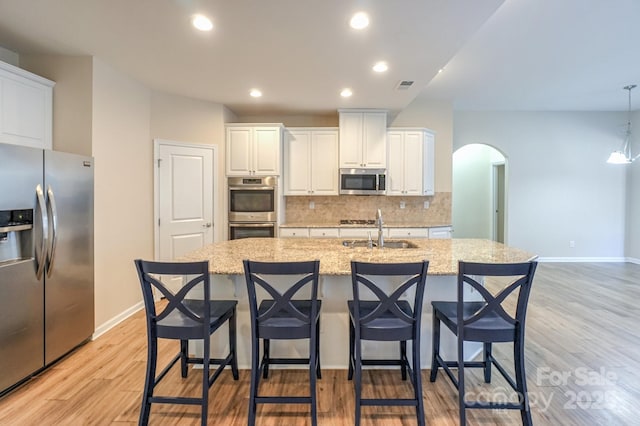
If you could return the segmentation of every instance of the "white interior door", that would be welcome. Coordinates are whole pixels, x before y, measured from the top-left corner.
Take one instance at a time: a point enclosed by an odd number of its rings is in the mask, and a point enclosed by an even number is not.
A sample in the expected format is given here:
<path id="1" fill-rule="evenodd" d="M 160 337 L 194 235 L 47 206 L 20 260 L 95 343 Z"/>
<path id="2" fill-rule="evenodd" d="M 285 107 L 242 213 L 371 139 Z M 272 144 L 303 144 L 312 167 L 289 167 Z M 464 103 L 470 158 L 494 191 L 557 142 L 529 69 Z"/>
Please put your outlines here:
<path id="1" fill-rule="evenodd" d="M 155 140 L 155 146 L 157 171 L 156 176 L 156 227 L 157 231 L 156 258 L 163 261 L 175 260 L 184 254 L 214 242 L 214 169 L 215 147 L 184 144 L 169 141 Z"/>

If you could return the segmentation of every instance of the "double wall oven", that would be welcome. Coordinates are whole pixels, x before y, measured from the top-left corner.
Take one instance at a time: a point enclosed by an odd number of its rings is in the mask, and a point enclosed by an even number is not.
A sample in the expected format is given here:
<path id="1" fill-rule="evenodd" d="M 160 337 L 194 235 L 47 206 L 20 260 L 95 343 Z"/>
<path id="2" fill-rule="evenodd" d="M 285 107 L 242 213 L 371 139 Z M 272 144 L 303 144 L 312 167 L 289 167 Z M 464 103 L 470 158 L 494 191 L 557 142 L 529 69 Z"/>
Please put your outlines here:
<path id="1" fill-rule="evenodd" d="M 277 176 L 266 176 L 264 177 L 228 177 L 229 203 L 228 217 L 229 227 L 229 240 L 254 237 L 276 237 L 277 209 Z"/>

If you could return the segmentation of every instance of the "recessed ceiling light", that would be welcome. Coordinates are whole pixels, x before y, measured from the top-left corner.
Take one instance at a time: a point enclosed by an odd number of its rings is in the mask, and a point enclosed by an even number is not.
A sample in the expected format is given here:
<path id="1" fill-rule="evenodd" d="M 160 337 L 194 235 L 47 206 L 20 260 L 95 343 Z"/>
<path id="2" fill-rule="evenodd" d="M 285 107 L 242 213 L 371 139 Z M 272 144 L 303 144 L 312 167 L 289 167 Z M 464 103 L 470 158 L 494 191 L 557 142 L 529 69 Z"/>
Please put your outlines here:
<path id="1" fill-rule="evenodd" d="M 438 70 L 438 74 L 443 72 L 444 71 L 444 67 Z"/>
<path id="2" fill-rule="evenodd" d="M 251 97 L 257 98 L 262 96 L 262 92 L 258 89 L 251 89 L 250 94 Z"/>
<path id="3" fill-rule="evenodd" d="M 347 88 L 346 88 L 342 90 L 340 94 L 343 97 L 348 97 L 352 96 L 353 93 L 352 93 L 351 89 Z"/>
<path id="4" fill-rule="evenodd" d="M 380 73 L 384 72 L 388 70 L 388 66 L 386 62 L 382 61 L 380 61 L 375 64 L 372 69 L 373 69 L 373 71 Z"/>
<path id="5" fill-rule="evenodd" d="M 213 25 L 210 19 L 203 15 L 197 14 L 199 15 L 194 15 L 192 19 L 192 25 L 197 29 L 201 31 L 211 31 L 213 27 Z"/>
<path id="6" fill-rule="evenodd" d="M 355 14 L 354 14 L 350 21 L 350 26 L 355 29 L 359 29 L 358 30 L 366 28 L 369 24 L 369 19 L 367 14 L 363 12 L 359 12 Z"/>

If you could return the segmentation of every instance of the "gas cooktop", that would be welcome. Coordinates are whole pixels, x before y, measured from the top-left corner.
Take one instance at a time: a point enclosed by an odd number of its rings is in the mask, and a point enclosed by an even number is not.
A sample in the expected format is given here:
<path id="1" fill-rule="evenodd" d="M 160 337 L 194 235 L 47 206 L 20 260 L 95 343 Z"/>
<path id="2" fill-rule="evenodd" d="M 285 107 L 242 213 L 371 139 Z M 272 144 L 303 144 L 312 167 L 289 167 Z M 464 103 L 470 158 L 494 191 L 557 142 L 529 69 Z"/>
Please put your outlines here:
<path id="1" fill-rule="evenodd" d="M 371 219 L 343 219 L 338 222 L 342 225 L 373 225 L 375 224 L 375 220 Z"/>

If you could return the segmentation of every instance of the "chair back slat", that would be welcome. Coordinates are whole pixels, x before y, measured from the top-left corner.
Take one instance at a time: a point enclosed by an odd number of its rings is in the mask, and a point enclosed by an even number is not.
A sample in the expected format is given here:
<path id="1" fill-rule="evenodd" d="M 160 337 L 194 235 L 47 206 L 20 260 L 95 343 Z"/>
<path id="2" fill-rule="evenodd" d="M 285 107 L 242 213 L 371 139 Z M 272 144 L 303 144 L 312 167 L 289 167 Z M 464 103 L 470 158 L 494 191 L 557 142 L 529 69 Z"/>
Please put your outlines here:
<path id="1" fill-rule="evenodd" d="M 390 264 L 368 263 L 352 261 L 351 266 L 353 295 L 356 306 L 354 313 L 356 324 L 365 325 L 385 315 L 391 314 L 396 318 L 408 324 L 416 323 L 416 314 L 421 312 L 428 265 L 428 261 L 413 263 Z M 376 298 L 378 303 L 372 311 L 361 317 L 359 306 L 361 302 L 360 291 L 361 286 L 367 288 Z M 383 290 L 368 277 L 408 277 L 389 294 Z M 398 307 L 401 296 L 413 288 L 415 290 L 411 316 Z"/>
<path id="2" fill-rule="evenodd" d="M 508 264 L 492 264 L 476 263 L 460 261 L 458 277 L 458 323 L 460 327 L 468 326 L 487 317 L 497 315 L 510 324 L 519 324 L 524 323 L 526 309 L 537 262 L 528 262 Z M 469 286 L 480 294 L 484 305 L 472 314 L 465 317 L 463 312 L 464 296 L 464 286 Z M 488 290 L 476 277 L 512 277 L 512 282 L 495 294 Z M 514 292 L 518 292 L 515 316 L 510 314 L 504 309 L 504 301 Z"/>
<path id="3" fill-rule="evenodd" d="M 135 263 L 142 289 L 149 327 L 165 318 L 177 310 L 192 320 L 201 324 L 208 330 L 210 317 L 210 305 L 204 301 L 210 299 L 210 282 L 208 262 L 186 262 L 182 263 L 145 261 L 138 259 Z M 199 285 L 203 286 L 202 296 L 198 299 L 203 301 L 202 313 L 196 313 L 185 304 L 186 296 Z M 155 276 L 196 276 L 181 287 L 177 292 L 173 291 Z M 168 302 L 159 314 L 157 313 L 153 293 L 155 287 Z"/>
<path id="4" fill-rule="evenodd" d="M 291 262 L 262 262 L 243 260 L 249 301 L 250 314 L 255 321 L 262 322 L 276 316 L 283 311 L 306 324 L 312 324 L 317 314 L 317 301 L 319 274 L 319 261 Z M 295 307 L 292 302 L 298 293 L 310 286 L 310 297 L 312 309 L 308 315 L 304 313 Z M 274 302 L 266 311 L 259 315 L 258 311 L 257 288 L 261 288 L 267 292 Z M 272 284 L 276 280 L 269 277 L 286 276 L 296 276 L 303 275 L 281 293 Z"/>

